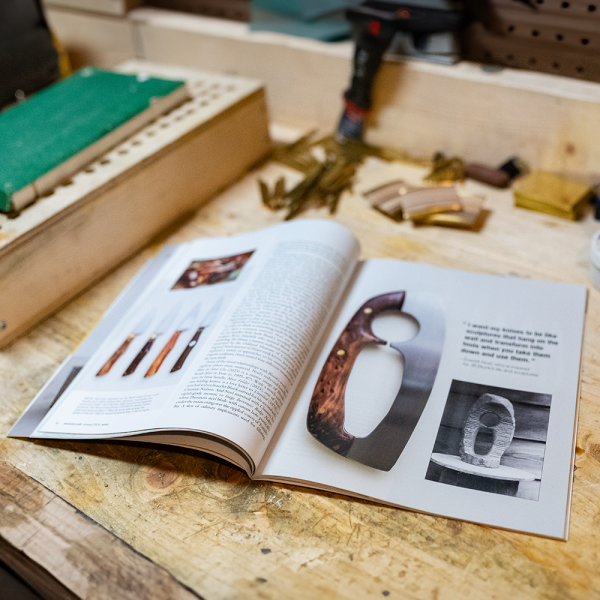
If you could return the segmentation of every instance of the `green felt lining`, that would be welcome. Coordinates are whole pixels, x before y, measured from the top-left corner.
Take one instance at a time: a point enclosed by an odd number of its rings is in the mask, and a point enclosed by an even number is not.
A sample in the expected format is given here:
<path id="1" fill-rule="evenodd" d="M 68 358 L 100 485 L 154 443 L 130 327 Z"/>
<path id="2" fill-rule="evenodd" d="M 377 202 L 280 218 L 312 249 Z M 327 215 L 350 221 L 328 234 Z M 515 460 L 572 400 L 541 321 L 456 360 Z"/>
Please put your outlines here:
<path id="1" fill-rule="evenodd" d="M 149 107 L 152 98 L 166 96 L 185 84 L 183 81 L 168 80 L 116 73 L 88 67 L 57 83 L 33 95 L 27 100 L 0 113 L 0 210 L 9 211 L 12 207 L 11 199 L 14 193 L 24 188 Z"/>

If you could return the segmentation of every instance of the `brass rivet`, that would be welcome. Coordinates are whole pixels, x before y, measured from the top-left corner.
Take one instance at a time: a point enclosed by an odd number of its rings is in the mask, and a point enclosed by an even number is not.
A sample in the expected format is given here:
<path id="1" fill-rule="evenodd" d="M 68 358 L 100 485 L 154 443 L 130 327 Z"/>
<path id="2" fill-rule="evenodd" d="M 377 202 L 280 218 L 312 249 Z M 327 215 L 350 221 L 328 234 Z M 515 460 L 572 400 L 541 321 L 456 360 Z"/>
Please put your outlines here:
<path id="1" fill-rule="evenodd" d="M 320 414 L 324 414 L 326 412 L 325 408 L 321 407 L 320 409 L 319 407 L 318 413 Z"/>
<path id="2" fill-rule="evenodd" d="M 371 308 L 365 308 L 364 311 L 365 314 L 371 314 L 373 311 L 373 309 Z"/>
<path id="3" fill-rule="evenodd" d="M 337 353 L 338 356 L 342 356 L 345 355 L 345 351 L 343 350 L 338 350 Z"/>

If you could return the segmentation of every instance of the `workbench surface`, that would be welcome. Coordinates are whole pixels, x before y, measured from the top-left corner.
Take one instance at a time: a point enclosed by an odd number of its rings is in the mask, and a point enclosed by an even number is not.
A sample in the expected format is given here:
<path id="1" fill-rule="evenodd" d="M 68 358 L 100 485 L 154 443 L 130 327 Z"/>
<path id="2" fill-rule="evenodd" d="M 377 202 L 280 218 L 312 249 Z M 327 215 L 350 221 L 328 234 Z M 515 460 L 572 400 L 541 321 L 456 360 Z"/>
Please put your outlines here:
<path id="1" fill-rule="evenodd" d="M 148 445 L 6 439 L 5 434 L 58 365 L 86 336 L 137 270 L 165 243 L 179 243 L 201 236 L 230 235 L 279 223 L 283 217 L 261 207 L 255 171 L 239 181 L 176 230 L 169 233 L 0 354 L 0 558 L 51 598 L 120 599 L 204 599 L 409 598 L 440 600 L 451 598 L 542 598 L 547 599 L 600 598 L 600 292 L 590 289 L 586 332 L 570 536 L 567 543 L 417 513 L 333 494 L 283 485 L 251 482 L 240 470 L 192 451 L 171 451 Z M 359 192 L 399 176 L 418 177 L 418 168 L 372 162 L 361 169 L 354 194 L 344 197 L 334 218 L 359 236 L 365 258 L 390 257 L 485 273 L 588 284 L 589 240 L 600 224 L 590 218 L 576 223 L 513 207 L 512 194 L 470 182 L 467 187 L 486 196 L 485 206 L 493 212 L 481 233 L 395 223 L 369 207 Z M 272 182 L 283 168 L 271 163 L 261 167 L 262 175 Z M 330 218 L 326 212 L 313 210 L 305 216 Z"/>

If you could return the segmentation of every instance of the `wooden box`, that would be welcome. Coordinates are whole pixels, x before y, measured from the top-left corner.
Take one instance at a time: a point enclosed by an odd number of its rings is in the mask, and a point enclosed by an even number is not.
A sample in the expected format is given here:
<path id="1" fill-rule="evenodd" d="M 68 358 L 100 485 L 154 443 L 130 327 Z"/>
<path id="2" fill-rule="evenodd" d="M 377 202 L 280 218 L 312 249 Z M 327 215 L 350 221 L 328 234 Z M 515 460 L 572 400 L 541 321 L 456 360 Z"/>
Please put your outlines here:
<path id="1" fill-rule="evenodd" d="M 9 343 L 144 246 L 162 230 L 198 208 L 214 194 L 246 171 L 269 151 L 268 122 L 264 91 L 260 83 L 244 78 L 210 74 L 188 69 L 132 61 L 120 67 L 123 72 L 146 72 L 150 75 L 187 79 L 192 99 L 151 123 L 22 212 L 17 218 L 0 220 L 0 347 Z"/>

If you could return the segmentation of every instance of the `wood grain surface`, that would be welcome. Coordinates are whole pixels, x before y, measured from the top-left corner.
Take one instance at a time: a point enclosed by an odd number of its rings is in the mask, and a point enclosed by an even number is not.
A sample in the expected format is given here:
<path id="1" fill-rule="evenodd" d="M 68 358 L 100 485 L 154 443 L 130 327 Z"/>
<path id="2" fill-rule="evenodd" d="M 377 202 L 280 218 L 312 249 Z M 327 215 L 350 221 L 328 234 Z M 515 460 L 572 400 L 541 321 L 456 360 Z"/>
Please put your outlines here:
<path id="1" fill-rule="evenodd" d="M 138 269 L 160 247 L 158 243 L 146 249 L 0 354 L 0 382 L 2 409 L 0 413 L 0 536 L 3 559 L 24 574 L 28 565 L 45 574 L 35 580 L 85 599 L 202 597 L 208 599 L 402 598 L 435 600 L 496 598 L 561 600 L 600 598 L 600 292 L 591 289 L 586 333 L 570 537 L 567 543 L 460 522 L 291 486 L 252 482 L 240 471 L 198 453 L 119 443 L 36 442 L 4 438 L 5 434 L 60 362 L 79 344 Z M 469 183 L 468 189 L 486 196 L 485 207 L 493 212 L 481 234 L 440 228 L 415 228 L 409 223 L 396 223 L 370 208 L 359 192 L 397 177 L 419 184 L 422 170 L 371 161 L 360 171 L 354 194 L 344 195 L 334 220 L 349 227 L 360 237 L 364 257 L 390 257 L 485 273 L 588 284 L 589 238 L 600 225 L 590 219 L 575 223 L 513 207 L 511 193 Z M 197 237 L 235 234 L 281 222 L 282 216 L 262 208 L 255 172 L 233 186 L 165 240 L 176 244 Z M 271 185 L 285 170 L 269 163 L 259 174 Z M 305 216 L 330 218 L 325 211 L 312 211 Z"/>

